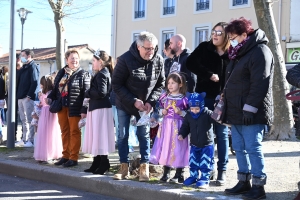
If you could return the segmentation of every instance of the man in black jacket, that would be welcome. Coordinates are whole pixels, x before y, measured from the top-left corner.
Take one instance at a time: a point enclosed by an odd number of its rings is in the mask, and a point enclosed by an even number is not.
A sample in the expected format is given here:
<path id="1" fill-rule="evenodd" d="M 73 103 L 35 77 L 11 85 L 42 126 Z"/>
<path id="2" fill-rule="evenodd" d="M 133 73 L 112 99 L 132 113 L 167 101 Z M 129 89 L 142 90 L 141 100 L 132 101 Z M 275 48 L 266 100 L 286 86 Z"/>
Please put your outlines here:
<path id="1" fill-rule="evenodd" d="M 187 47 L 186 49 L 186 40 L 184 36 L 180 34 L 179 34 L 172 36 L 170 40 L 170 45 L 171 53 L 175 55 L 172 61 L 172 63 L 169 71 L 170 73 L 175 72 L 182 72 L 186 77 L 187 82 L 188 90 L 189 93 L 193 93 L 195 90 L 195 88 L 197 80 L 196 75 L 189 71 L 186 66 L 186 61 L 191 52 Z"/>
<path id="2" fill-rule="evenodd" d="M 120 171 L 115 174 L 114 179 L 119 180 L 126 178 L 128 174 L 128 142 L 130 118 L 132 114 L 139 120 L 140 118 L 139 111 L 143 111 L 148 114 L 151 111 L 159 97 L 164 86 L 165 76 L 164 78 L 163 58 L 157 54 L 157 46 L 158 42 L 156 37 L 152 33 L 146 32 L 141 32 L 135 42 L 133 42 L 129 50 L 119 57 L 112 78 L 112 86 L 116 96 L 116 104 L 119 124 L 118 149 L 121 165 Z M 149 132 L 147 132 L 147 125 L 137 126 L 137 135 L 139 140 L 141 157 L 140 176 L 138 181 L 149 181 L 149 165 L 150 143 Z"/>
<path id="3" fill-rule="evenodd" d="M 17 97 L 18 101 L 18 107 L 23 129 L 22 136 L 22 140 L 16 143 L 16 146 L 32 147 L 34 139 L 34 127 L 30 125 L 32 118 L 31 114 L 34 109 L 34 102 L 37 98 L 38 89 L 39 73 L 40 73 L 38 65 L 33 61 L 34 52 L 29 49 L 25 49 L 21 51 L 21 61 L 24 65 L 23 66 L 18 73 Z"/>

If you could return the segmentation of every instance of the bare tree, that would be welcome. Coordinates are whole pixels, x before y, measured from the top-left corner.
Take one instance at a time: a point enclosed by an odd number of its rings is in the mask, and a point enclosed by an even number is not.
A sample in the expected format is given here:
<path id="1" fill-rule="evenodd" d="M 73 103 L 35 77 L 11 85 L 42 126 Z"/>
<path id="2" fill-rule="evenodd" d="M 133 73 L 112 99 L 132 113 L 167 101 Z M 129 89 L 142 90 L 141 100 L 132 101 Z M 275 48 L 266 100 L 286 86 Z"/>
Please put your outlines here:
<path id="1" fill-rule="evenodd" d="M 64 61 L 64 35 L 65 29 L 63 23 L 63 19 L 67 17 L 71 17 L 73 15 L 77 15 L 77 17 L 73 17 L 73 19 L 79 19 L 93 17 L 99 14 L 91 13 L 80 17 L 80 13 L 83 13 L 91 9 L 95 6 L 100 4 L 104 2 L 106 0 L 96 0 L 78 1 L 68 0 L 48 0 L 49 3 L 54 14 L 54 19 L 56 30 L 56 61 L 57 69 L 61 69 L 63 65 Z"/>
<path id="2" fill-rule="evenodd" d="M 274 123 L 268 135 L 268 139 L 287 139 L 295 137 L 295 132 L 293 126 L 294 125 L 292 109 L 291 102 L 285 99 L 285 94 L 289 92 L 289 86 L 285 78 L 286 72 L 286 68 L 281 46 L 274 19 L 272 7 L 272 0 L 253 0 L 258 23 L 259 27 L 264 30 L 266 34 L 269 39 L 269 46 L 273 54 L 275 63 L 274 68 L 273 90 L 274 108 Z"/>

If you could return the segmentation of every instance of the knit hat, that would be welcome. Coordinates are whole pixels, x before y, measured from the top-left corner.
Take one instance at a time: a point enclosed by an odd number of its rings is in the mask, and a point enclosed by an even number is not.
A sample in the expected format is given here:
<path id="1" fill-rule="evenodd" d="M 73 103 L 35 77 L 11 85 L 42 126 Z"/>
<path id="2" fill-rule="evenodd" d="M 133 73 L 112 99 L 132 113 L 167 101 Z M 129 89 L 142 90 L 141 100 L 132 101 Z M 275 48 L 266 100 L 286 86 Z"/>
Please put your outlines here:
<path id="1" fill-rule="evenodd" d="M 200 107 L 200 109 L 203 109 L 204 107 L 204 99 L 206 95 L 206 93 L 205 92 L 199 93 L 201 94 L 194 92 L 196 93 L 191 93 L 188 99 L 189 105 L 191 107 Z"/>
<path id="2" fill-rule="evenodd" d="M 190 94 L 189 99 L 188 97 L 188 102 L 190 107 L 198 107 L 200 108 L 200 112 L 196 114 L 192 112 L 190 112 L 193 118 L 198 118 L 203 111 L 205 106 L 204 97 L 205 99 L 206 93 L 204 92 L 200 93 L 201 94 L 197 93 L 194 93 Z"/>

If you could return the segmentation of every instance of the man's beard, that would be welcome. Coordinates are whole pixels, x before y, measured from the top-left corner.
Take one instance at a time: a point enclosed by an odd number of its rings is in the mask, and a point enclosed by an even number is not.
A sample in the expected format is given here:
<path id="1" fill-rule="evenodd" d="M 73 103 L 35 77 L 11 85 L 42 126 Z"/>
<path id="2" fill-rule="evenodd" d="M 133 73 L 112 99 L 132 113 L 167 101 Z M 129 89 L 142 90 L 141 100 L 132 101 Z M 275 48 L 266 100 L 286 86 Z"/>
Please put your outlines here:
<path id="1" fill-rule="evenodd" d="M 176 55 L 175 49 L 174 51 L 172 48 L 170 53 L 173 55 Z"/>

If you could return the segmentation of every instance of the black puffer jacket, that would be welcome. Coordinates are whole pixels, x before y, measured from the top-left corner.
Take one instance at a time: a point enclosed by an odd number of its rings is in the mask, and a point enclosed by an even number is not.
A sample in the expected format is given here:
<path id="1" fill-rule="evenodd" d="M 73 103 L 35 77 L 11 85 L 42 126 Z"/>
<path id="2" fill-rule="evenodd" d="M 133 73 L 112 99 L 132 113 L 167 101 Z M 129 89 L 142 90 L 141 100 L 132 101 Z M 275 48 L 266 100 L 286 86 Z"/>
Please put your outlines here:
<path id="1" fill-rule="evenodd" d="M 86 98 L 90 98 L 89 103 L 89 111 L 92 111 L 96 109 L 105 108 L 111 108 L 112 106 L 109 99 L 111 87 L 111 79 L 109 71 L 106 67 L 102 69 L 92 78 L 90 88 L 85 92 L 85 96 Z"/>
<path id="2" fill-rule="evenodd" d="M 169 72 L 172 67 L 172 66 L 174 63 L 175 62 L 180 63 L 181 66 L 180 71 L 181 72 L 184 74 L 185 74 L 187 82 L 188 92 L 192 93 L 195 92 L 195 88 L 197 80 L 197 79 L 196 75 L 189 70 L 188 71 L 186 60 L 187 62 L 187 58 L 190 56 L 191 52 L 188 48 L 186 49 L 184 49 L 182 53 L 178 56 L 175 56 L 171 61 Z"/>
<path id="3" fill-rule="evenodd" d="M 69 117 L 78 116 L 82 113 L 87 113 L 87 108 L 83 106 L 82 106 L 85 93 L 86 90 L 90 88 L 90 77 L 89 73 L 81 68 L 77 69 L 69 79 L 71 80 L 68 83 L 68 90 L 69 96 L 68 94 L 69 100 L 68 98 L 69 106 Z M 58 88 L 58 85 L 62 77 L 64 76 L 65 72 L 64 68 L 60 70 L 59 71 L 54 81 L 54 88 L 48 96 L 49 99 L 56 100 L 61 95 Z"/>
<path id="4" fill-rule="evenodd" d="M 236 125 L 243 125 L 243 110 L 254 113 L 254 124 L 266 124 L 271 125 L 273 121 L 273 105 L 272 88 L 274 64 L 273 56 L 267 45 L 268 40 L 265 34 L 262 30 L 258 29 L 251 34 L 249 39 L 239 51 L 235 60 L 231 60 L 227 68 L 226 81 L 229 77 L 225 90 L 226 113 L 225 118 L 226 123 Z M 232 75 L 230 77 L 231 71 Z"/>
<path id="5" fill-rule="evenodd" d="M 206 146 L 214 144 L 213 143 L 213 139 L 214 137 L 213 132 L 211 128 L 213 122 L 211 117 L 209 116 L 213 113 L 205 107 L 204 111 L 203 111 L 197 119 L 194 119 L 189 112 L 187 113 L 185 117 L 182 125 L 178 134 L 183 136 L 183 138 L 187 137 L 190 132 L 191 134 L 190 141 L 191 145 L 193 145 L 197 147 L 202 148 Z"/>
<path id="6" fill-rule="evenodd" d="M 228 55 L 226 51 L 221 57 L 216 51 L 216 49 L 211 40 L 206 42 L 201 42 L 198 46 L 191 54 L 187 59 L 186 64 L 188 69 L 197 75 L 197 82 L 195 91 L 198 93 L 206 92 L 206 98 L 215 98 L 223 90 L 225 82 L 225 77 L 226 67 L 229 62 Z M 215 82 L 210 80 L 210 78 L 213 74 L 217 74 L 219 77 L 219 82 Z"/>
<path id="7" fill-rule="evenodd" d="M 118 58 L 118 61 L 113 73 L 112 82 L 113 91 L 115 92 L 116 96 L 115 102 L 118 109 L 120 109 L 132 115 L 138 116 L 138 109 L 135 108 L 134 104 L 137 99 L 141 99 L 144 103 L 148 102 L 154 107 L 159 97 L 164 86 L 165 79 L 164 70 L 164 61 L 162 57 L 155 52 L 155 54 L 152 59 L 148 61 L 141 58 L 137 46 L 136 42 L 133 42 L 129 50 Z"/>

